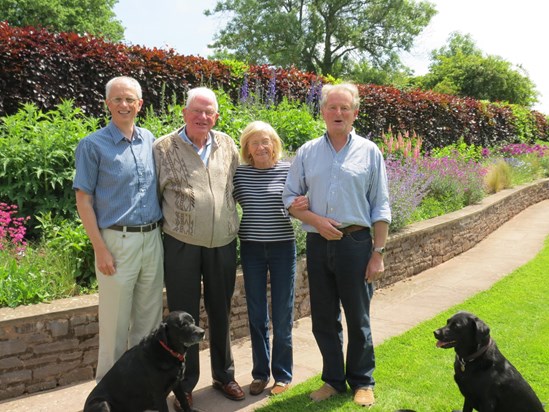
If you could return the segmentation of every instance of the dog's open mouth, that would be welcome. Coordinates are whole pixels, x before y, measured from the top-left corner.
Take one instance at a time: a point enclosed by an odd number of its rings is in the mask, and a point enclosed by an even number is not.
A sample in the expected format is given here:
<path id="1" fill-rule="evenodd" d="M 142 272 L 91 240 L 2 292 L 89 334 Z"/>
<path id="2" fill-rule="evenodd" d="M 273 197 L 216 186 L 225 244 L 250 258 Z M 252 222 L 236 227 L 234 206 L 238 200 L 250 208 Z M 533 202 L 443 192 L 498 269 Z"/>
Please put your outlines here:
<path id="1" fill-rule="evenodd" d="M 436 347 L 441 348 L 450 348 L 455 346 L 456 342 L 457 341 L 450 341 L 446 342 L 444 341 L 438 340 L 436 344 Z"/>

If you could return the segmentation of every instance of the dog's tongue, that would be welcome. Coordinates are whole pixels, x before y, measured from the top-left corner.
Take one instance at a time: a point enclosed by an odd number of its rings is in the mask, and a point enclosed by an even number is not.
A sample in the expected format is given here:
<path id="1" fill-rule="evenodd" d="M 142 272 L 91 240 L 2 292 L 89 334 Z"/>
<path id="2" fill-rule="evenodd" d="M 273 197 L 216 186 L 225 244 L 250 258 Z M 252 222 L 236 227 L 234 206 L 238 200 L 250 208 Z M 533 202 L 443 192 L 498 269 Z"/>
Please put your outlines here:
<path id="1" fill-rule="evenodd" d="M 436 347 L 440 348 L 445 346 L 448 343 L 440 340 L 438 342 L 437 340 Z"/>

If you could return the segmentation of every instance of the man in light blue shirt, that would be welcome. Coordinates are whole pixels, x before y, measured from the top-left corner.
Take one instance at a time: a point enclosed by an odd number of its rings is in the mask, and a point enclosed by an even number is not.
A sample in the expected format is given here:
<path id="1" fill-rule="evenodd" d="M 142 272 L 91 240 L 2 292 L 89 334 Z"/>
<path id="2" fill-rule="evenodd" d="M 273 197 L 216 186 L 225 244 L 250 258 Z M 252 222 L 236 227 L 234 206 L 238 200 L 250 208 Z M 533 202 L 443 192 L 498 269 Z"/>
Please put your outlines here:
<path id="1" fill-rule="evenodd" d="M 111 123 L 81 140 L 76 150 L 76 173 L 73 186 L 76 192 L 77 208 L 83 225 L 94 248 L 96 273 L 99 289 L 99 349 L 96 381 L 100 380 L 127 349 L 135 345 L 160 324 L 162 312 L 163 274 L 163 249 L 159 222 L 162 217 L 157 191 L 157 181 L 152 148 L 154 137 L 150 131 L 134 126 L 135 119 L 143 104 L 141 87 L 135 79 L 127 77 L 116 77 L 108 82 L 106 88 L 106 104 L 111 114 Z"/>
<path id="2" fill-rule="evenodd" d="M 306 143 L 299 149 L 290 169 L 283 194 L 283 200 L 290 213 L 302 221 L 307 234 L 307 259 L 313 332 L 323 358 L 322 387 L 310 395 L 314 401 L 322 401 L 338 393 L 345 392 L 348 384 L 354 393 L 354 401 L 361 406 L 370 406 L 374 404 L 373 388 L 375 383 L 373 376 L 375 361 L 369 314 L 370 304 L 374 290 L 373 284 L 384 272 L 383 256 L 391 218 L 386 171 L 382 154 L 373 142 L 357 135 L 352 126 L 358 115 L 359 97 L 357 87 L 351 84 L 324 85 L 320 104 L 327 131 L 323 136 Z M 344 362 L 341 316 L 341 304 L 345 312 L 348 334 L 347 356 Z M 292 206 L 293 200 L 302 194 L 309 197 L 309 210 L 298 210 Z"/>

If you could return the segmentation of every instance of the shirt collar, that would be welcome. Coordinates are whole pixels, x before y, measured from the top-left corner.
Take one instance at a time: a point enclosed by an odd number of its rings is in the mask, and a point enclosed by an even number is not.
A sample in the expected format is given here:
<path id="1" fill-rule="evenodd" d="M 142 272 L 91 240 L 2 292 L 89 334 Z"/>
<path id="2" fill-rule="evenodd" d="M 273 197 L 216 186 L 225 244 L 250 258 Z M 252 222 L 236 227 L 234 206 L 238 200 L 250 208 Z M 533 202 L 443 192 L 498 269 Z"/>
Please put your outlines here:
<path id="1" fill-rule="evenodd" d="M 192 145 L 195 149 L 198 149 L 196 145 L 189 138 L 186 133 L 186 127 L 183 127 L 178 133 L 179 135 L 185 143 Z M 208 146 L 212 144 L 212 139 L 213 133 L 210 129 L 210 131 L 206 140 L 205 146 Z"/>
<path id="2" fill-rule="evenodd" d="M 356 133 L 354 128 L 352 128 L 347 138 L 347 142 L 346 142 L 345 146 L 348 146 L 353 138 L 356 138 Z M 326 131 L 324 134 L 324 138 L 326 143 L 334 150 L 332 143 L 328 136 L 328 132 Z"/>
<path id="3" fill-rule="evenodd" d="M 107 126 L 107 129 L 110 133 L 113 143 L 116 144 L 126 139 L 118 127 L 111 121 L 110 122 Z M 134 125 L 133 136 L 133 140 L 142 140 L 143 138 L 140 129 Z"/>

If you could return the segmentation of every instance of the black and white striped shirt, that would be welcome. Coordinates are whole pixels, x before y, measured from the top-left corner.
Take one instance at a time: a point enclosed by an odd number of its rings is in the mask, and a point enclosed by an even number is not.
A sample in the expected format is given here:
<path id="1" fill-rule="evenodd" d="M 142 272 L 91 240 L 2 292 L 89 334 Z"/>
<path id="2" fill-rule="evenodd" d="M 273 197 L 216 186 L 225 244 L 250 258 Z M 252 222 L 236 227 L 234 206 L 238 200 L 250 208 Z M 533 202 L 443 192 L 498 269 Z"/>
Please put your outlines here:
<path id="1" fill-rule="evenodd" d="M 278 162 L 270 169 L 258 169 L 248 165 L 238 165 L 234 179 L 234 197 L 241 206 L 243 211 L 239 232 L 240 241 L 259 241 L 264 242 L 293 240 L 295 237 L 290 217 L 284 207 L 281 196 L 283 190 L 290 165 L 288 162 Z"/>

